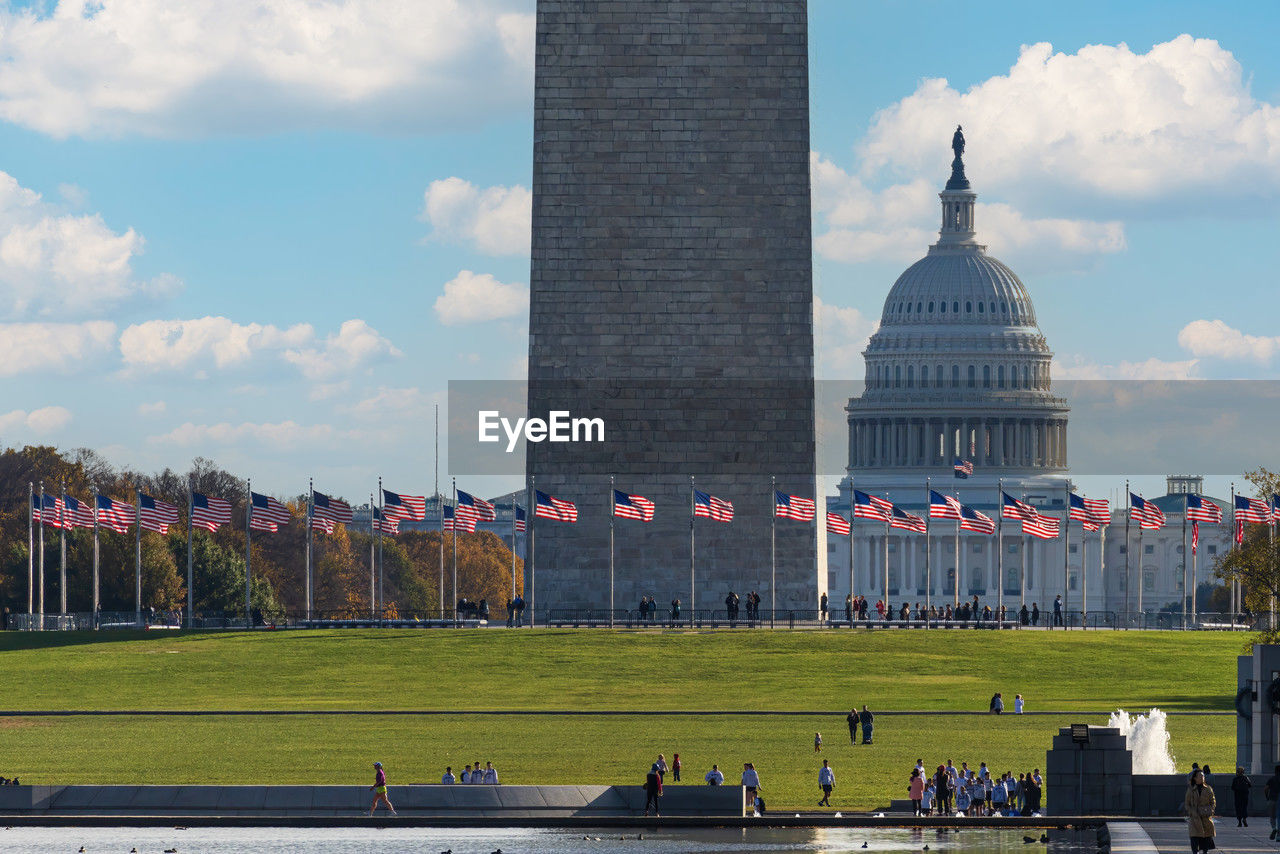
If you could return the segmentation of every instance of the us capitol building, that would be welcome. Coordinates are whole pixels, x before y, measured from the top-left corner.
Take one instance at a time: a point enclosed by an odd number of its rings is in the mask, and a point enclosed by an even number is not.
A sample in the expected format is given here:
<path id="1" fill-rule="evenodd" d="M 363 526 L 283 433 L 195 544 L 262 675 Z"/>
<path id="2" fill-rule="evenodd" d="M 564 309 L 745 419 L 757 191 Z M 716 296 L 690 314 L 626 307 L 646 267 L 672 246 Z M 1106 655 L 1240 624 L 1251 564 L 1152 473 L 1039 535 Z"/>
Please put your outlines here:
<path id="1" fill-rule="evenodd" d="M 976 237 L 976 195 L 963 169 L 964 137 L 957 127 L 951 175 L 940 195 L 942 215 L 938 242 L 899 276 L 886 298 L 879 327 L 863 354 L 866 367 L 864 392 L 847 403 L 848 467 L 837 498 L 828 499 L 828 509 L 848 517 L 852 489 L 888 498 L 907 512 L 928 516 L 927 477 L 934 489 L 997 519 L 999 481 L 1010 495 L 1027 500 L 1047 515 L 1065 518 L 1070 484 L 1067 478 L 1067 403 L 1050 389 L 1051 350 L 1039 327 L 1027 287 L 1009 267 L 989 255 Z M 1072 523 L 1070 543 L 1025 537 L 1017 520 L 1004 524 L 1004 604 L 1014 611 L 1022 601 L 1050 610 L 1054 596 L 1064 593 L 1068 609 L 1078 611 L 1086 585 L 1089 611 L 1123 609 L 1126 595 L 1123 497 L 1107 530 L 1105 571 L 1100 565 L 1100 532 L 1082 534 L 1080 523 Z M 931 579 L 926 579 L 925 536 L 895 529 L 888 536 L 888 598 L 892 604 L 924 602 L 928 587 L 935 606 L 951 602 L 957 587 L 960 600 L 976 595 L 994 607 L 999 597 L 995 536 L 962 532 L 957 562 L 953 520 L 932 520 Z M 1142 555 L 1128 555 L 1134 585 L 1142 578 L 1144 609 L 1153 610 L 1182 599 L 1181 492 L 1199 490 L 1198 478 L 1170 478 L 1169 496 L 1155 501 L 1169 517 L 1164 531 L 1145 533 Z M 875 521 L 856 519 L 853 592 L 875 600 L 884 596 L 885 525 Z M 841 537 L 828 537 L 828 587 L 833 610 L 839 611 L 850 585 L 848 544 Z M 1228 544 L 1225 526 L 1202 526 L 1199 577 L 1211 576 L 1213 557 Z M 972 461 L 975 471 L 967 480 L 954 478 L 955 459 Z M 1136 608 L 1137 590 L 1130 590 L 1130 607 Z M 1138 548 L 1135 524 L 1130 546 Z"/>

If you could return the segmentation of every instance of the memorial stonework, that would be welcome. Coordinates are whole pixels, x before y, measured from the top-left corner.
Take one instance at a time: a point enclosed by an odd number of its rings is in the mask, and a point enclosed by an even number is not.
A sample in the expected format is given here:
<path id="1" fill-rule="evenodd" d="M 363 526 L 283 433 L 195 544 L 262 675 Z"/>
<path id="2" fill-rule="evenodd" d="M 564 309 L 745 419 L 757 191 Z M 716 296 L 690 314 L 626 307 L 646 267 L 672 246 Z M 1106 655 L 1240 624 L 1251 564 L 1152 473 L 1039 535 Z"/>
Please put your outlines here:
<path id="1" fill-rule="evenodd" d="M 526 589 L 540 615 L 548 608 L 606 607 L 609 600 L 609 476 L 616 476 L 618 489 L 648 498 L 657 504 L 653 522 L 617 521 L 615 570 L 617 607 L 634 607 L 640 596 L 652 595 L 664 613 L 677 597 L 686 613 L 695 594 L 698 608 L 722 607 L 726 593 L 756 590 L 770 608 L 772 477 L 781 491 L 815 499 L 812 289 L 806 0 L 538 0 L 537 13 L 529 382 L 530 417 L 558 410 L 606 420 L 603 444 L 530 444 L 526 469 L 538 490 L 578 504 L 577 524 L 538 521 Z M 777 526 L 777 603 L 780 608 L 815 608 L 826 574 L 818 571 L 817 525 L 782 519 Z M 696 584 L 691 578 L 691 475 L 700 489 L 734 503 L 733 523 L 696 521 Z"/>

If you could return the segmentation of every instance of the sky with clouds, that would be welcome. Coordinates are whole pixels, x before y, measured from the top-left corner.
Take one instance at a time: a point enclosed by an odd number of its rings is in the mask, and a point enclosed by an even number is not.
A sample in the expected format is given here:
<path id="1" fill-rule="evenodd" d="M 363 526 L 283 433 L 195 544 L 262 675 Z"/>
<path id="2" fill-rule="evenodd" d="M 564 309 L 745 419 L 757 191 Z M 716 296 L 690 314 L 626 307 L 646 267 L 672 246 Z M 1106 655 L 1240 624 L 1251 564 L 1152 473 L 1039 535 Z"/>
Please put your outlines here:
<path id="1" fill-rule="evenodd" d="M 0 1 L 0 445 L 94 446 L 117 463 L 153 470 L 206 455 L 278 495 L 301 492 L 312 475 L 320 488 L 360 499 L 380 471 L 394 490 L 430 492 L 434 473 L 433 412 L 453 379 L 521 379 L 526 349 L 532 124 L 533 0 L 152 0 L 20 3 Z M 981 240 L 1028 284 L 1060 378 L 1277 378 L 1280 332 L 1273 306 L 1280 245 L 1280 66 L 1269 37 L 1280 28 L 1280 8 L 1271 3 L 1156 2 L 1044 4 L 810 0 L 812 156 L 819 377 L 860 379 L 862 349 L 893 279 L 936 238 L 937 193 L 948 172 L 950 131 L 964 124 Z M 481 493 L 513 485 L 475 482 Z"/>

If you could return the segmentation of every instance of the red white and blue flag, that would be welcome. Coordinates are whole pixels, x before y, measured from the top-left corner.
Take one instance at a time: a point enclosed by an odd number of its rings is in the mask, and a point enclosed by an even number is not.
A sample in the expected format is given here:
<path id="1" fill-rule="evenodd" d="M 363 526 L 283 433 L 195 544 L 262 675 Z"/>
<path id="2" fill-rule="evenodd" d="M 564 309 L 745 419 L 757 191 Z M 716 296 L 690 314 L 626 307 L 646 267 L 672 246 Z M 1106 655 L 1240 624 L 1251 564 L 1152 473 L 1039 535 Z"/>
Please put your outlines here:
<path id="1" fill-rule="evenodd" d="M 288 524 L 292 517 L 287 506 L 270 496 L 250 492 L 250 529 L 275 533 L 281 525 Z"/>
<path id="2" fill-rule="evenodd" d="M 1193 521 L 1192 526 L 1191 547 L 1193 556 L 1197 554 L 1198 541 L 1199 537 L 1198 532 L 1198 522 Z"/>
<path id="3" fill-rule="evenodd" d="M 652 521 L 655 509 L 654 503 L 648 499 L 641 496 L 629 494 L 615 489 L 613 493 L 614 506 L 613 513 L 614 517 L 646 522 Z"/>
<path id="4" fill-rule="evenodd" d="M 1280 523 L 1280 494 L 1273 494 L 1271 498 L 1271 512 L 1273 520 Z"/>
<path id="5" fill-rule="evenodd" d="M 92 508 L 88 503 L 80 501 L 69 495 L 65 495 L 63 501 L 65 515 L 64 520 L 64 527 L 69 530 L 73 528 L 94 528 L 94 513 Z"/>
<path id="6" fill-rule="evenodd" d="M 169 527 L 179 521 L 178 510 L 176 506 L 140 493 L 139 498 L 139 524 L 142 529 L 162 534 L 167 534 Z"/>
<path id="7" fill-rule="evenodd" d="M 816 516 L 816 504 L 814 500 L 788 494 L 775 490 L 775 518 L 786 518 L 798 521 L 813 521 Z"/>
<path id="8" fill-rule="evenodd" d="M 959 479 L 966 479 L 974 474 L 974 464 L 970 461 L 956 458 L 954 462 L 954 467 L 955 477 Z"/>
<path id="9" fill-rule="evenodd" d="M 963 507 L 958 500 L 951 496 L 946 496 L 930 489 L 930 518 L 961 520 Z"/>
<path id="10" fill-rule="evenodd" d="M 59 529 L 64 527 L 63 502 L 52 494 L 44 494 L 43 499 L 43 509 L 41 510 L 41 498 L 38 494 L 33 496 L 34 519 L 41 522 L 47 527 Z"/>
<path id="11" fill-rule="evenodd" d="M 845 519 L 839 514 L 828 511 L 826 516 L 828 531 L 840 536 L 849 536 L 851 532 L 851 521 Z"/>
<path id="12" fill-rule="evenodd" d="M 919 533 L 927 533 L 927 523 L 923 517 L 907 512 L 894 505 L 890 522 L 890 527 L 897 529 L 901 529 Z"/>
<path id="13" fill-rule="evenodd" d="M 1084 530 L 1095 531 L 1108 524 L 1110 519 L 1109 503 L 1107 499 L 1088 499 L 1071 492 L 1069 499 L 1070 510 L 1069 519 L 1081 521 Z"/>
<path id="14" fill-rule="evenodd" d="M 854 517 L 870 519 L 883 522 L 889 522 L 895 505 L 885 499 L 855 489 L 852 493 L 851 501 Z"/>
<path id="15" fill-rule="evenodd" d="M 129 527 L 135 523 L 136 516 L 135 507 L 130 504 L 114 500 L 104 495 L 97 495 L 97 514 L 98 524 L 118 533 L 126 533 Z"/>
<path id="16" fill-rule="evenodd" d="M 702 517 L 721 522 L 732 522 L 734 513 L 732 503 L 695 489 L 694 496 L 693 516 Z"/>
<path id="17" fill-rule="evenodd" d="M 1197 494 L 1186 494 L 1186 509 L 1185 514 L 1187 519 L 1196 522 L 1204 522 L 1214 524 L 1221 524 L 1223 520 L 1222 508 L 1215 502 Z"/>
<path id="18" fill-rule="evenodd" d="M 544 518 L 569 523 L 577 523 L 578 512 L 574 503 L 569 501 L 556 498 L 540 491 L 535 490 L 535 518 Z M 459 518 L 464 514 L 460 509 Z M 460 498 L 464 493 L 459 493 Z"/>
<path id="19" fill-rule="evenodd" d="M 991 535 L 995 533 L 995 523 L 991 518 L 973 508 L 966 505 L 961 505 L 961 514 L 960 529 Z"/>
<path id="20" fill-rule="evenodd" d="M 383 489 L 383 511 L 387 519 L 401 519 L 424 520 L 426 511 L 426 496 L 413 496 L 396 493 L 389 490 Z"/>
<path id="21" fill-rule="evenodd" d="M 387 515 L 385 519 L 382 512 L 376 507 L 371 507 L 372 513 L 371 520 L 372 530 L 386 535 L 394 535 L 398 534 L 399 518 Z"/>
<path id="22" fill-rule="evenodd" d="M 1130 493 L 1131 506 L 1130 517 L 1139 521 L 1141 529 L 1154 530 L 1162 528 L 1165 523 L 1165 516 L 1153 502 L 1146 500 L 1134 493 Z"/>
<path id="23" fill-rule="evenodd" d="M 1023 533 L 1043 539 L 1052 539 L 1059 536 L 1060 520 L 1038 513 L 1035 519 L 1023 519 L 1021 523 Z"/>
<path id="24" fill-rule="evenodd" d="M 1034 506 L 1013 497 L 1007 493 L 1002 492 L 1002 506 L 1001 510 L 1003 518 L 1022 520 L 1035 520 L 1041 515 Z"/>
<path id="25" fill-rule="evenodd" d="M 330 524 L 321 527 L 328 533 L 333 531 L 333 523 L 350 524 L 353 518 L 353 513 L 349 504 L 341 500 L 313 490 L 312 501 L 313 528 L 318 527 L 314 523 L 314 519 L 320 519 Z"/>
<path id="26" fill-rule="evenodd" d="M 230 524 L 232 508 L 230 502 L 220 498 L 208 496 L 193 492 L 191 496 L 191 527 L 200 527 L 213 533 L 222 525 Z"/>
<path id="27" fill-rule="evenodd" d="M 1260 524 L 1268 524 L 1272 523 L 1271 510 L 1266 501 L 1238 495 L 1235 498 L 1235 516 L 1239 521 Z"/>
<path id="28" fill-rule="evenodd" d="M 492 503 L 461 490 L 457 490 L 456 512 L 459 519 L 469 515 L 479 521 L 491 521 L 496 520 L 496 508 Z"/>
<path id="29" fill-rule="evenodd" d="M 455 517 L 455 507 L 446 504 L 443 508 L 443 527 L 445 531 L 457 531 L 471 533 L 475 531 L 476 527 L 476 518 L 470 514 L 464 515 L 460 514 Z"/>
<path id="30" fill-rule="evenodd" d="M 516 532 L 525 532 L 527 527 L 526 520 L 526 512 L 523 507 L 517 505 L 513 505 L 514 509 L 514 525 Z"/>

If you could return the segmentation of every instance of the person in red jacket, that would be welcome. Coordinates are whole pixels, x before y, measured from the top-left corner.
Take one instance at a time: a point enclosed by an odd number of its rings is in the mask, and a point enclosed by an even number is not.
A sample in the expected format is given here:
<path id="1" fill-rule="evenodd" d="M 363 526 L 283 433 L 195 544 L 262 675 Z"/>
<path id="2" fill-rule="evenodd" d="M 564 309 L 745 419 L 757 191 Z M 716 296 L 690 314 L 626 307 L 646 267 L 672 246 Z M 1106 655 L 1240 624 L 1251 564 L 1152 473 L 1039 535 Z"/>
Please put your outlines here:
<path id="1" fill-rule="evenodd" d="M 662 779 L 658 766 L 655 762 L 646 777 L 644 788 L 646 793 L 645 816 L 649 816 L 649 808 L 652 803 L 655 816 L 660 815 L 659 808 L 659 799 L 663 792 Z"/>

